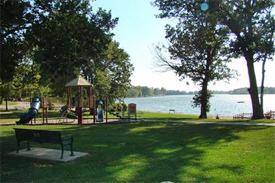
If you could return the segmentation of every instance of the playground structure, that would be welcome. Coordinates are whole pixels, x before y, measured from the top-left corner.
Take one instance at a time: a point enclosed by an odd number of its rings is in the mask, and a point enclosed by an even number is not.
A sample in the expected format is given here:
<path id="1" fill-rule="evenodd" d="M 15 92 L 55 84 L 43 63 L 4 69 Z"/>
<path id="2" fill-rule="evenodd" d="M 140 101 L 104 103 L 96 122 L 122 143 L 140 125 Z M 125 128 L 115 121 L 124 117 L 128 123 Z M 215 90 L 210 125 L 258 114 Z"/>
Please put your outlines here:
<path id="1" fill-rule="evenodd" d="M 73 118 L 78 120 L 78 124 L 82 124 L 83 122 L 83 113 L 85 112 L 89 112 L 91 116 L 92 114 L 93 116 L 93 123 L 99 122 L 103 122 L 104 120 L 104 111 L 105 113 L 105 119 L 106 123 L 108 122 L 107 101 L 107 97 L 105 97 L 105 100 L 96 100 L 94 96 L 93 95 L 93 85 L 89 82 L 79 75 L 78 77 L 72 80 L 65 85 L 67 89 L 67 102 L 66 106 L 69 111 L 74 111 L 76 115 L 77 116 L 70 116 Z M 66 117 L 71 117 L 67 115 Z M 96 117 L 97 114 L 97 119 Z"/>
<path id="2" fill-rule="evenodd" d="M 31 122 L 32 125 L 34 119 L 34 123 L 36 123 L 36 116 L 37 116 L 39 112 L 39 108 L 42 108 L 42 122 L 43 124 L 48 123 L 48 110 L 47 104 L 44 97 L 40 98 L 36 96 L 32 99 L 31 97 L 30 99 L 30 103 L 31 107 L 29 108 L 28 112 L 21 114 L 20 117 L 19 121 L 16 122 L 16 124 L 25 124 Z"/>
<path id="3" fill-rule="evenodd" d="M 93 94 L 93 85 L 82 77 L 78 75 L 78 77 L 72 80 L 65 85 L 66 89 L 67 96 L 66 105 L 60 108 L 58 119 L 50 119 L 51 123 L 55 123 L 56 124 L 61 123 L 62 120 L 68 122 L 71 118 L 73 121 L 77 120 L 77 124 L 83 124 L 84 119 L 88 123 L 88 121 L 92 121 L 92 123 L 97 123 L 108 122 L 108 112 L 109 112 L 120 119 L 115 118 L 114 120 L 130 120 L 131 115 L 135 115 L 136 120 L 136 104 L 129 104 L 128 109 L 128 116 L 124 118 L 124 110 L 122 110 L 122 116 L 118 113 L 113 113 L 108 110 L 108 101 L 106 96 L 104 100 L 96 100 Z M 25 124 L 30 122 L 36 124 L 36 118 L 39 112 L 39 108 L 42 108 L 42 124 L 48 124 L 48 105 L 52 106 L 51 102 L 45 97 L 40 98 L 35 96 L 33 99 L 30 99 L 30 106 L 29 111 L 25 113 L 20 115 L 20 120 L 16 124 Z M 83 117 L 83 113 L 89 112 L 89 114 L 92 118 Z M 103 118 L 105 113 L 105 119 Z"/>

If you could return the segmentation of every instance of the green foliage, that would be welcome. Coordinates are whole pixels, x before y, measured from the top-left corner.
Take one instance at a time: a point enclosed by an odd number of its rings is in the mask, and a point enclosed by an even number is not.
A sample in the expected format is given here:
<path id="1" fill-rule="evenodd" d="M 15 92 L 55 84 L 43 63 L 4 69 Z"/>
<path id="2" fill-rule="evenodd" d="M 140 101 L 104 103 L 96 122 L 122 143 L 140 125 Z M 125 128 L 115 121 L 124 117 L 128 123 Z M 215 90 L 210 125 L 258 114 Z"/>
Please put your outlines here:
<path id="1" fill-rule="evenodd" d="M 263 61 L 264 55 L 267 51 L 269 57 L 270 56 L 274 55 L 274 37 L 272 36 L 274 31 L 274 15 L 272 13 L 274 6 L 274 1 L 270 0 L 265 0 L 253 1 L 250 0 L 246 1 L 216 1 L 217 7 L 212 9 L 211 13 L 215 13 L 219 18 L 222 24 L 226 25 L 235 36 L 236 39 L 230 39 L 232 49 L 230 49 L 240 56 L 248 57 L 245 55 L 248 54 L 252 57 L 250 62 Z M 272 59 L 272 57 L 269 58 Z"/>
<path id="2" fill-rule="evenodd" d="M 34 61 L 40 65 L 42 80 L 45 84 L 57 82 L 60 86 L 60 80 L 65 80 L 64 84 L 71 79 L 75 77 L 81 72 L 85 72 L 89 69 L 93 71 L 101 66 L 101 57 L 107 48 L 106 46 L 111 40 L 111 35 L 110 30 L 117 24 L 117 19 L 112 19 L 110 11 L 109 13 L 101 9 L 96 13 L 92 13 L 92 9 L 89 5 L 88 1 L 65 1 L 61 3 L 46 4 L 45 6 L 39 6 L 40 11 L 44 11 L 48 13 L 41 15 L 43 19 L 43 24 L 38 23 L 33 25 L 33 29 L 29 30 L 26 37 L 28 41 L 37 46 L 34 52 L 33 57 Z M 49 8 L 57 11 L 50 11 L 45 8 Z M 96 67 L 91 67 L 93 63 Z"/>
<path id="3" fill-rule="evenodd" d="M 230 94 L 249 94 L 248 89 L 249 88 L 237 88 L 239 89 L 234 89 L 234 90 L 227 92 Z M 275 88 L 273 87 L 265 87 L 264 89 L 264 93 L 267 94 L 275 94 Z M 260 88 L 258 88 L 258 91 L 260 91 Z"/>
<path id="4" fill-rule="evenodd" d="M 275 52 L 274 45 L 274 32 L 275 24 L 274 13 L 272 13 L 274 9 L 274 0 L 263 0 L 255 1 L 249 0 L 247 1 L 217 1 L 216 3 L 217 7 L 211 12 L 218 15 L 215 16 L 219 16 L 220 24 L 222 26 L 227 26 L 234 37 L 234 39 L 230 39 L 231 50 L 237 55 L 245 58 L 247 65 L 250 84 L 249 91 L 252 100 L 253 116 L 254 119 L 259 119 L 264 117 L 263 112 L 263 98 L 261 95 L 261 103 L 259 100 L 258 93 L 258 89 L 254 67 L 253 62 L 263 61 L 262 70 L 262 88 L 264 88 L 264 78 L 265 63 L 268 59 L 272 61 L 272 55 L 273 57 Z"/>
<path id="5" fill-rule="evenodd" d="M 253 107 L 253 118 L 263 118 L 263 105 L 259 102 L 257 82 L 253 63 L 259 61 L 263 61 L 262 76 L 262 85 L 264 82 L 264 68 L 266 60 L 268 59 L 272 60 L 272 56 L 274 55 L 274 32 L 275 22 L 273 10 L 274 8 L 274 1 L 270 0 L 263 0 L 255 1 L 249 0 L 245 1 L 227 0 L 211 0 L 207 1 L 209 8 L 207 11 L 202 11 L 200 6 L 201 6 L 202 1 L 175 1 L 155 0 L 152 4 L 157 7 L 158 7 L 161 12 L 159 15 L 160 18 L 178 18 L 184 23 L 191 20 L 191 24 L 182 27 L 178 24 L 176 28 L 167 27 L 168 32 L 167 37 L 171 40 L 178 40 L 178 38 L 183 38 L 188 45 L 182 50 L 192 54 L 200 45 L 204 48 L 206 48 L 208 43 L 210 47 L 215 48 L 215 42 L 222 39 L 214 39 L 210 40 L 205 37 L 206 45 L 202 42 L 198 40 L 197 43 L 200 44 L 195 47 L 187 41 L 194 39 L 190 36 L 180 33 L 182 32 L 181 27 L 184 30 L 189 30 L 191 35 L 196 33 L 196 18 L 201 20 L 202 25 L 206 25 L 202 31 L 197 33 L 204 35 L 204 34 L 208 35 L 215 32 L 216 38 L 224 29 L 231 36 L 229 40 L 224 40 L 228 48 L 218 54 L 224 58 L 227 50 L 231 51 L 231 56 L 238 57 L 242 56 L 246 59 L 250 83 L 249 93 L 251 96 Z M 169 49 L 170 52 L 185 56 L 185 52 L 181 53 L 182 45 L 178 43 L 176 44 L 172 43 L 175 48 L 174 50 Z M 178 71 L 179 66 L 171 64 L 172 63 L 165 62 L 176 69 L 178 74 L 182 72 L 188 72 L 187 66 Z M 191 71 L 191 76 L 196 80 L 201 77 L 196 75 Z M 213 19 L 215 23 L 213 29 L 211 29 L 211 23 Z M 178 58 L 172 54 L 172 59 Z M 195 56 L 201 57 L 200 53 Z M 198 63 L 198 69 L 200 69 L 200 65 Z M 192 60 L 192 57 L 188 59 Z M 208 31 L 210 27 L 210 32 Z"/>
<path id="6" fill-rule="evenodd" d="M 95 97 L 100 99 L 104 99 L 109 92 L 110 92 L 111 86 L 111 80 L 107 75 L 107 74 L 103 72 L 98 70 L 97 72 L 96 70 L 96 74 L 94 88 L 94 93 Z"/>
<path id="7" fill-rule="evenodd" d="M 30 14 L 30 3 L 26 1 L 20 1 L 4 0 L 0 2 L 1 8 L 1 19 L 0 17 L 1 27 L 0 31 L 1 39 L 1 65 L 0 80 L 5 83 L 11 81 L 16 72 L 15 69 L 18 65 L 26 52 L 28 48 L 24 39 L 24 32 L 29 26 L 34 17 Z"/>
<path id="8" fill-rule="evenodd" d="M 168 90 L 162 87 L 163 88 L 153 88 L 145 86 L 131 86 L 129 90 L 128 91 L 127 97 L 134 97 L 132 98 L 139 97 L 146 97 L 157 96 L 174 95 L 181 95 L 190 94 L 194 94 L 197 92 L 190 92 L 175 90 Z"/>
<path id="9" fill-rule="evenodd" d="M 124 103 L 114 103 L 113 105 L 109 107 L 111 112 L 116 112 L 116 111 L 120 112 L 124 112 L 127 111 L 127 105 Z"/>
<path id="10" fill-rule="evenodd" d="M 15 92 L 16 91 L 14 86 L 12 82 L 5 83 L 5 84 L 1 82 L 0 83 L 1 89 L 0 91 L 1 101 L 3 101 L 3 99 L 7 99 L 13 96 L 14 96 Z"/>
<path id="11" fill-rule="evenodd" d="M 168 18 L 173 17 L 178 18 L 177 26 L 166 25 L 166 38 L 169 42 L 169 46 L 156 46 L 156 56 L 159 61 L 161 66 L 167 67 L 173 71 L 183 80 L 187 78 L 191 79 L 195 84 L 199 84 L 201 87 L 200 93 L 194 98 L 194 106 L 201 106 L 201 115 L 203 119 L 207 117 L 206 113 L 209 109 L 209 98 L 207 86 L 208 86 L 209 82 L 217 81 L 232 78 L 234 73 L 226 65 L 233 56 L 228 50 L 228 46 L 226 42 L 228 39 L 228 29 L 223 26 L 219 26 L 217 17 L 208 12 L 200 12 L 200 8 L 201 2 L 197 1 L 172 1 L 156 0 L 154 5 L 158 7 L 161 12 L 159 16 L 161 18 Z M 170 55 L 170 60 L 163 56 L 163 52 L 168 52 Z M 200 14 L 198 16 L 198 10 Z"/>
<path id="12" fill-rule="evenodd" d="M 191 106 L 196 107 L 200 107 L 202 103 L 202 91 L 199 91 L 193 98 L 193 105 Z M 206 112 L 209 112 L 210 110 L 210 98 L 213 96 L 211 91 L 208 90 L 207 92 L 206 103 Z"/>
<path id="13" fill-rule="evenodd" d="M 32 82 L 21 82 L 22 87 L 29 88 L 25 90 L 40 90 L 45 96 L 49 92 L 54 95 L 62 97 L 65 93 L 65 84 L 79 74 L 83 75 L 87 80 L 91 82 L 96 86 L 94 91 L 100 98 L 102 93 L 110 98 L 108 99 L 113 101 L 117 98 L 122 98 L 126 96 L 126 91 L 130 84 L 130 77 L 133 70 L 133 66 L 130 62 L 129 56 L 123 49 L 119 48 L 119 43 L 112 40 L 113 35 L 112 30 L 116 25 L 119 19 L 112 17 L 111 11 L 106 11 L 100 8 L 97 12 L 93 12 L 90 0 L 77 0 L 73 1 L 69 0 L 60 1 L 48 0 L 35 0 L 31 2 L 6 0 L 1 3 L 1 37 L 2 41 L 1 50 L 1 80 L 5 83 L 13 80 L 16 72 L 15 68 L 19 65 L 28 61 L 33 64 L 25 64 L 25 69 L 29 70 L 30 65 L 32 66 L 31 72 L 37 80 L 34 88 L 26 85 L 30 84 L 34 84 L 33 76 L 23 78 L 29 78 Z M 103 82 L 107 82 L 104 87 Z"/>
<path id="14" fill-rule="evenodd" d="M 195 92 L 191 91 L 190 92 L 175 90 L 168 90 L 164 88 L 153 88 L 147 87 L 150 91 L 151 89 L 153 94 L 152 96 L 157 96 L 176 95 L 195 95 L 199 93 L 196 90 Z M 138 97 L 145 97 L 146 95 L 142 93 L 141 87 L 145 87 L 147 86 L 131 86 L 129 90 L 128 89 L 128 93 L 127 97 L 133 98 Z M 233 90 L 227 91 L 207 91 L 210 92 L 212 94 L 249 94 L 248 92 L 248 88 L 238 88 Z M 264 92 L 266 94 L 275 94 L 275 88 L 273 87 L 265 87 Z M 260 88 L 257 89 L 260 91 Z M 196 106 L 199 107 L 199 105 Z"/>
<path id="15" fill-rule="evenodd" d="M 41 78 L 38 72 L 38 68 L 33 65 L 29 65 L 31 64 L 25 60 L 24 61 L 24 62 L 19 63 L 14 69 L 15 72 L 11 81 L 1 81 L 0 84 L 0 94 L 1 100 L 6 99 L 11 97 L 18 98 L 22 96 L 22 94 L 24 94 L 32 92 L 33 95 L 36 95 L 41 96 L 42 92 L 42 90 L 48 90 L 48 88 L 46 87 L 40 87 L 39 84 L 40 78 Z"/>
<path id="16" fill-rule="evenodd" d="M 145 97 L 158 96 L 162 96 L 167 94 L 167 90 L 164 88 L 152 88 L 145 86 L 131 86 L 129 90 L 128 91 L 128 97 L 134 97 L 132 98 L 139 97 Z"/>
<path id="17" fill-rule="evenodd" d="M 123 49 L 119 48 L 119 43 L 113 41 L 108 44 L 108 47 L 103 56 L 101 60 L 101 62 L 102 66 L 100 68 L 105 72 L 106 72 L 111 81 L 110 84 L 110 90 L 107 94 L 110 101 L 113 102 L 117 99 L 125 98 L 127 95 L 127 91 L 130 86 L 130 76 L 131 76 L 134 69 L 133 65 L 130 62 L 130 57 Z"/>

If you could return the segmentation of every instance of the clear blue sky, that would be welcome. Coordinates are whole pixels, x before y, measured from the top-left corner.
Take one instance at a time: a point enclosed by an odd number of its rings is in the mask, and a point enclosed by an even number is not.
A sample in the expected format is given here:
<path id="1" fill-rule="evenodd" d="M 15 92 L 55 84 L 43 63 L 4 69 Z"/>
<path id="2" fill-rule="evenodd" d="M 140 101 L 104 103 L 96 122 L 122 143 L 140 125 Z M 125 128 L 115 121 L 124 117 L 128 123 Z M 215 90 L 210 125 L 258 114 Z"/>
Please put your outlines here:
<path id="1" fill-rule="evenodd" d="M 179 78 L 171 71 L 163 73 L 161 72 L 157 72 L 158 69 L 155 64 L 155 59 L 152 53 L 153 51 L 153 47 L 159 43 L 165 43 L 165 32 L 164 28 L 165 24 L 169 24 L 173 23 L 173 20 L 163 20 L 154 17 L 158 12 L 157 8 L 150 5 L 151 0 L 98 0 L 91 3 L 94 11 L 98 11 L 99 6 L 108 11 L 111 10 L 113 17 L 119 17 L 119 23 L 113 31 L 115 35 L 114 39 L 120 43 L 120 47 L 122 48 L 130 55 L 131 61 L 135 68 L 131 81 L 132 85 L 138 85 L 152 87 L 163 87 L 167 89 L 190 91 L 198 90 L 200 88 L 194 85 L 190 81 L 190 85 L 186 85 L 186 81 L 179 81 Z M 248 87 L 249 85 L 246 63 L 244 59 L 239 59 L 232 62 L 229 66 L 239 72 L 240 76 L 236 79 L 231 79 L 229 83 L 221 81 L 216 83 L 215 85 L 211 84 L 209 89 L 216 90 L 230 90 L 242 87 Z M 274 79 L 275 73 L 275 62 L 268 61 L 266 65 L 266 75 L 265 86 L 270 86 L 275 87 L 275 83 Z M 256 72 L 259 85 L 260 84 L 261 76 L 261 64 L 255 64 Z"/>

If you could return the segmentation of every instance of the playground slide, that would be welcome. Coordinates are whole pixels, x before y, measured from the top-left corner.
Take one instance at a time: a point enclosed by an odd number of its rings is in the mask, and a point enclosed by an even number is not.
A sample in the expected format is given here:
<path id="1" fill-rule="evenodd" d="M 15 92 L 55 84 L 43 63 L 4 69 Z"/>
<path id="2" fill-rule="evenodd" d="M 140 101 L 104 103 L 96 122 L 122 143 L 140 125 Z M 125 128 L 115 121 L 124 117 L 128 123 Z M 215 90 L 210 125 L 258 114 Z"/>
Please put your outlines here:
<path id="1" fill-rule="evenodd" d="M 28 111 L 27 113 L 24 113 L 20 115 L 20 120 L 15 123 L 17 124 L 23 124 L 27 123 L 33 119 L 38 113 L 38 112 L 40 105 L 40 99 L 38 97 L 34 97 L 36 98 L 33 98 L 31 106 Z"/>

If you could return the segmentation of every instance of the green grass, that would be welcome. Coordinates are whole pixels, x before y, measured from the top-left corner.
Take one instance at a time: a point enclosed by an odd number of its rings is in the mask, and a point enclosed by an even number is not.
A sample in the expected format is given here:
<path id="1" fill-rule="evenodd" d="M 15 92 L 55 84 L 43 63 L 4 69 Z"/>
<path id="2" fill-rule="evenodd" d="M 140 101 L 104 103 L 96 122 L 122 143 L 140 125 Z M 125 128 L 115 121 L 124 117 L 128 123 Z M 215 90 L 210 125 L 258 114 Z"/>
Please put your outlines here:
<path id="1" fill-rule="evenodd" d="M 15 109 L 7 111 L 3 110 L 0 111 L 0 125 L 1 123 L 10 122 L 15 122 L 19 120 L 22 113 L 24 113 L 28 112 L 28 109 L 22 110 L 13 110 Z M 57 109 L 53 109 L 55 110 L 48 110 L 48 119 L 54 119 L 58 118 L 59 110 Z M 85 118 L 93 118 L 93 116 L 89 115 L 87 111 L 83 116 Z M 42 109 L 39 109 L 39 114 L 38 118 L 42 119 Z M 112 115 L 108 115 L 109 118 L 114 118 L 116 117 Z"/>
<path id="2" fill-rule="evenodd" d="M 18 103 L 19 102 L 12 101 L 8 101 L 8 106 L 11 105 L 17 105 Z M 5 107 L 6 106 L 6 102 L 4 100 L 3 102 L 0 106 L 4 106 Z"/>
<path id="3" fill-rule="evenodd" d="M 246 119 L 224 119 L 214 119 L 210 116 L 206 119 L 198 119 L 199 115 L 192 115 L 180 114 L 176 114 L 170 113 L 172 114 L 166 113 L 148 112 L 147 111 L 145 112 L 139 111 L 137 117 L 139 118 L 151 120 L 165 120 L 169 121 L 170 120 L 187 121 L 191 121 L 210 122 L 214 121 L 219 122 L 248 122 L 267 123 L 275 123 L 275 120 L 265 119 L 252 120 Z"/>
<path id="4" fill-rule="evenodd" d="M 0 111 L 0 123 L 3 122 L 1 123 L 8 122 L 14 122 L 19 120 L 20 119 L 20 115 L 23 113 L 29 112 L 28 111 L 28 109 L 24 109 L 26 110 L 9 110 L 8 112 L 3 110 Z M 54 118 L 56 118 L 58 115 L 59 110 L 48 110 L 48 113 L 49 119 Z M 42 111 L 40 108 L 39 113 L 40 111 L 39 115 L 39 118 L 42 118 Z"/>
<path id="5" fill-rule="evenodd" d="M 89 152 L 89 155 L 68 163 L 63 163 L 19 157 L 14 157 L 6 154 L 16 150 L 16 142 L 13 128 L 16 126 L 1 126 L 1 182 L 160 182 L 164 181 L 181 182 L 274 182 L 275 159 L 274 152 L 275 127 L 253 126 L 196 125 L 172 123 L 131 123 L 129 124 L 103 125 L 84 125 L 84 126 L 72 125 L 19 126 L 22 128 L 28 128 L 54 130 L 62 131 L 62 134 L 67 135 L 71 134 L 74 138 L 74 151 Z M 32 145 L 50 148 L 61 148 L 59 146 L 48 144 L 34 144 Z"/>
<path id="6" fill-rule="evenodd" d="M 203 121 L 201 122 L 215 121 L 219 122 L 220 121 L 241 122 L 249 122 L 270 123 L 274 123 L 275 121 L 273 120 L 266 119 L 254 120 L 246 120 L 248 119 L 241 120 L 225 119 L 221 119 L 217 120 L 210 117 L 207 119 L 199 119 L 197 115 L 174 114 L 151 112 L 145 111 L 147 112 L 142 111 L 138 111 L 137 116 L 138 119 L 160 120 L 174 120 L 195 121 Z M 20 114 L 25 113 L 28 111 L 26 110 L 10 110 L 9 112 L 1 111 L 0 119 L 0 123 L 3 122 L 13 122 L 18 120 L 20 115 Z M 50 110 L 48 111 L 49 119 L 56 118 L 58 115 L 59 110 Z M 108 117 L 111 118 L 115 118 L 115 116 L 109 114 Z M 85 114 L 84 117 L 87 117 L 92 118 L 92 116 Z"/>
<path id="7" fill-rule="evenodd" d="M 227 122 L 247 122 L 268 123 L 275 123 L 275 120 L 266 119 L 252 120 L 245 119 L 243 120 L 239 119 L 235 120 L 231 119 L 214 119 L 210 116 L 206 119 L 200 119 L 199 120 L 198 115 L 175 114 L 171 113 L 172 114 L 166 113 L 162 113 L 143 111 L 138 111 L 137 114 L 137 118 L 139 119 L 158 120 L 162 120 L 170 121 L 168 120 L 194 121 L 207 122 L 211 121 L 222 122 L 226 121 Z M 0 123 L 9 122 L 13 122 L 18 121 L 21 113 L 25 113 L 29 110 L 10 110 L 9 112 L 1 111 L 0 112 L 1 113 L 0 118 Z M 48 110 L 48 115 L 49 119 L 52 119 L 58 117 L 58 114 L 59 110 L 55 109 L 57 110 Z M 94 116 L 91 116 L 86 113 L 85 113 L 84 117 L 88 118 L 92 118 Z M 116 118 L 115 116 L 108 114 L 109 119 L 110 118 Z M 40 115 L 41 113 L 41 108 L 40 110 Z M 40 117 L 41 119 L 41 114 Z"/>

